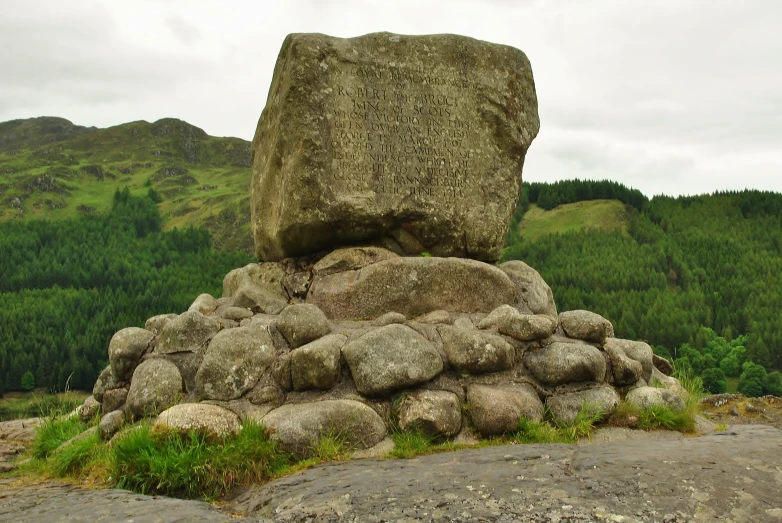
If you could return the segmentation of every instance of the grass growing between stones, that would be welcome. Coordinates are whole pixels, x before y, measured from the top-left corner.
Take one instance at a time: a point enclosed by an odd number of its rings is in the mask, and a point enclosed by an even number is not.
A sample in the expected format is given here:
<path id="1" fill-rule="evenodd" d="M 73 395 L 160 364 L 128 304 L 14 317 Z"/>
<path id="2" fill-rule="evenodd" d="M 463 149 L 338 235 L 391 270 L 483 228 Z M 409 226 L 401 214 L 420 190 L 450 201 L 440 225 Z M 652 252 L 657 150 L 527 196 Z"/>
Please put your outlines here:
<path id="1" fill-rule="evenodd" d="M 658 405 L 643 409 L 623 401 L 609 419 L 610 425 L 636 428 L 649 431 L 658 429 L 671 430 L 687 433 L 694 433 L 697 425 L 696 418 L 701 412 L 701 400 L 705 395 L 701 379 L 690 372 L 678 372 L 674 375 L 679 381 L 682 387 L 687 393 L 685 401 L 685 409 L 681 411 L 675 411 L 668 406 Z M 663 386 L 658 381 L 654 385 Z"/>
<path id="2" fill-rule="evenodd" d="M 117 478 L 117 486 L 146 494 L 161 494 L 189 498 L 215 498 L 225 495 L 237 486 L 265 481 L 290 465 L 294 461 L 291 456 L 279 450 L 259 424 L 247 422 L 236 437 L 223 439 L 196 432 L 190 432 L 184 436 L 172 431 L 155 431 L 144 425 L 127 433 L 112 445 L 109 454 L 113 478 Z"/>
<path id="3" fill-rule="evenodd" d="M 395 446 L 393 450 L 388 454 L 388 458 L 401 459 L 409 459 L 421 455 L 425 455 L 454 450 L 459 447 L 448 441 L 443 441 L 429 435 L 419 429 L 412 429 L 410 430 L 396 430 L 392 436 Z"/>
<path id="4" fill-rule="evenodd" d="M 32 457 L 40 459 L 45 458 L 67 441 L 81 433 L 89 427 L 84 423 L 75 415 L 54 414 L 43 421 L 37 430 L 37 434 L 32 446 Z"/>

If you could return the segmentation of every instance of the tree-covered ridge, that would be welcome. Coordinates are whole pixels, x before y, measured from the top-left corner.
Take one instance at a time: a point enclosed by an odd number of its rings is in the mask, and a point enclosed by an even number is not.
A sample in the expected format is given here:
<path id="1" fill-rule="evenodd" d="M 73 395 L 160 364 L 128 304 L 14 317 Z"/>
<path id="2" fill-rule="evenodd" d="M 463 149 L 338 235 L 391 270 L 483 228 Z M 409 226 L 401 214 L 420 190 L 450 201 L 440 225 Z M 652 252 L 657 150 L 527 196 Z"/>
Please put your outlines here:
<path id="1" fill-rule="evenodd" d="M 0 221 L 42 219 L 61 220 L 83 215 L 108 212 L 112 206 L 111 196 L 114 190 L 126 186 L 139 192 L 146 186 L 154 187 L 162 198 L 159 207 L 165 229 L 205 225 L 211 232 L 215 246 L 227 250 L 243 249 L 250 252 L 252 244 L 249 226 L 250 142 L 241 139 L 212 137 L 201 129 L 180 120 L 168 118 L 151 123 L 143 121 L 132 122 L 104 129 L 81 127 L 61 118 L 41 117 L 0 123 Z"/>
<path id="2" fill-rule="evenodd" d="M 627 235 L 617 232 L 592 230 L 546 235 L 535 241 L 526 241 L 511 231 L 503 259 L 522 259 L 539 270 L 554 292 L 559 310 L 590 309 L 612 320 L 618 336 L 643 340 L 671 351 L 686 344 L 700 351 L 705 345 L 697 340 L 701 327 L 708 327 L 728 340 L 745 334 L 746 360 L 759 364 L 769 371 L 782 365 L 782 194 L 758 191 L 740 191 L 690 197 L 656 197 L 641 206 L 640 212 L 632 212 Z M 529 199 L 522 197 L 514 221 L 515 227 L 523 218 L 523 207 Z M 701 373 L 715 366 L 707 365 L 696 370 Z M 560 189 L 569 183 L 559 182 Z"/>
<path id="3" fill-rule="evenodd" d="M 160 232 L 161 218 L 151 198 L 133 196 L 126 190 L 114 194 L 112 212 L 100 216 L 86 215 L 73 220 L 14 222 L 0 224 L 0 326 L 0 390 L 20 389 L 26 372 L 32 372 L 37 386 L 61 391 L 67 383 L 72 388 L 91 388 L 98 374 L 106 364 L 108 342 L 115 331 L 129 326 L 142 326 L 147 318 L 158 313 L 182 312 L 199 292 L 207 292 L 220 296 L 222 278 L 229 271 L 252 261 L 246 254 L 215 251 L 211 247 L 208 231 L 197 228 Z"/>

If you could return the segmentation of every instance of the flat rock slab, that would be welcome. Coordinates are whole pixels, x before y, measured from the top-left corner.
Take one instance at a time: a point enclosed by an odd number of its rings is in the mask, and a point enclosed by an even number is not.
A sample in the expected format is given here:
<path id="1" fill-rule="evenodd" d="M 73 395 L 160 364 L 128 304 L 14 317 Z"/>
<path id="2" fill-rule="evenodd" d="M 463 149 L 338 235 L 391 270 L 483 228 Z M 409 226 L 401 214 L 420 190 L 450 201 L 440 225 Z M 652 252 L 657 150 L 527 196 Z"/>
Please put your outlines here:
<path id="1" fill-rule="evenodd" d="M 310 521 L 349 522 L 411 521 L 464 522 L 480 520 L 494 522 L 531 521 L 665 521 L 680 522 L 720 517 L 728 521 L 778 521 L 782 460 L 782 431 L 769 426 L 747 425 L 733 427 L 726 433 L 694 438 L 656 437 L 656 433 L 632 432 L 640 437 L 607 444 L 569 445 L 513 445 L 447 453 L 406 460 L 364 460 L 323 465 L 241 492 L 223 508 L 245 514 L 233 517 L 202 502 L 140 495 L 121 490 L 87 490 L 71 485 L 48 483 L 20 487 L 0 478 L 0 521 L 216 521 L 272 521 L 283 523 Z"/>
<path id="2" fill-rule="evenodd" d="M 251 187 L 252 226 L 258 259 L 271 261 L 316 252 L 333 246 L 392 237 L 409 255 L 425 251 L 437 256 L 456 256 L 495 261 L 501 254 L 510 217 L 517 203 L 525 154 L 539 128 L 536 94 L 529 60 L 520 50 L 456 35 L 413 36 L 378 33 L 347 39 L 318 34 L 291 34 L 286 39 L 279 54 L 267 100 L 253 140 L 253 177 Z"/>
<path id="3" fill-rule="evenodd" d="M 698 438 L 628 440 L 610 444 L 576 445 L 514 445 L 447 453 L 406 460 L 369 460 L 320 466 L 249 490 L 235 499 L 230 508 L 253 515 L 266 515 L 279 522 L 310 521 L 349 522 L 412 521 L 461 522 L 482 521 L 501 522 L 524 521 L 622 521 L 626 522 L 669 521 L 679 522 L 726 517 L 732 521 L 775 521 L 779 518 L 782 457 L 782 431 L 768 426 L 743 426 L 732 428 L 732 435 L 711 435 Z"/>
<path id="4" fill-rule="evenodd" d="M 512 304 L 515 300 L 515 286 L 507 275 L 495 266 L 469 259 L 425 257 L 406 257 L 383 260 L 354 271 L 348 271 L 315 278 L 312 283 L 306 301 L 315 304 L 331 319 L 374 319 L 392 310 L 412 318 L 437 310 L 468 313 L 479 312 L 487 313 L 504 304 Z"/>

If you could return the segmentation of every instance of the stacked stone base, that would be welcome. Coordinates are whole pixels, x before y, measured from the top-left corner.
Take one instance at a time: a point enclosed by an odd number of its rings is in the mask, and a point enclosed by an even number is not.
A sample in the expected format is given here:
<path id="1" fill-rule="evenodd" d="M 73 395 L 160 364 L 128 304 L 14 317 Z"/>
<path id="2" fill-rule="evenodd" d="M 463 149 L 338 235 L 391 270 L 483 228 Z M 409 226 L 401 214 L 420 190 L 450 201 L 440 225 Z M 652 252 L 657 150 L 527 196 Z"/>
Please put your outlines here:
<path id="1" fill-rule="evenodd" d="M 540 421 L 545 404 L 558 422 L 571 422 L 585 403 L 609 415 L 622 398 L 643 407 L 660 403 L 684 409 L 683 391 L 676 380 L 657 369 L 651 348 L 643 342 L 615 339 L 611 322 L 589 311 L 557 312 L 551 291 L 538 273 L 519 260 L 497 266 L 460 258 L 401 257 L 377 246 L 339 249 L 324 256 L 248 265 L 225 276 L 223 297 L 199 296 L 186 313 L 151 317 L 143 329 L 130 327 L 116 333 L 109 344 L 109 366 L 100 374 L 91 396 L 79 410 L 85 418 L 101 412 L 100 434 L 109 439 L 124 423 L 153 416 L 158 424 L 182 430 L 199 429 L 222 435 L 234 433 L 249 419 L 265 425 L 282 448 L 302 457 L 310 455 L 313 445 L 323 436 L 338 436 L 358 450 L 375 446 L 394 430 L 419 429 L 443 439 L 468 434 L 489 437 L 515 430 L 521 416 Z"/>

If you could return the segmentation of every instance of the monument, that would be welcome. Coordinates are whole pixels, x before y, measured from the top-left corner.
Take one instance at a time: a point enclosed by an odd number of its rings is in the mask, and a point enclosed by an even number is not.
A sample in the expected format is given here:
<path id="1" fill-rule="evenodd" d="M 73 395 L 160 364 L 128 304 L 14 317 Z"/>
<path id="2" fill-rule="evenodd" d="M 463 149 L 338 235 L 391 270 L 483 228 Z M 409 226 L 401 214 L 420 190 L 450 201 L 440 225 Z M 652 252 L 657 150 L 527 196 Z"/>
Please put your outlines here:
<path id="1" fill-rule="evenodd" d="M 500 255 L 511 214 L 517 204 L 525 155 L 539 128 L 537 101 L 530 64 L 523 51 L 456 35 L 409 36 L 377 33 L 346 40 L 317 34 L 291 34 L 282 45 L 267 101 L 253 141 L 252 225 L 258 259 L 268 261 L 307 254 L 341 245 L 371 242 L 381 245 L 396 244 L 406 254 L 430 253 L 434 256 L 456 256 L 496 262 Z"/>
<path id="2" fill-rule="evenodd" d="M 357 450 L 379 444 L 393 430 L 418 428 L 440 438 L 490 437 L 517 429 L 521 416 L 540 421 L 545 405 L 558 423 L 571 421 L 586 402 L 607 415 L 622 401 L 684 408 L 683 389 L 645 343 L 616 339 L 610 321 L 589 311 L 558 312 L 550 288 L 536 271 L 520 260 L 496 264 L 519 193 L 524 158 L 539 126 L 530 62 L 520 50 L 454 35 L 408 36 L 381 33 L 350 39 L 307 34 L 290 35 L 283 44 L 266 106 L 253 143 L 252 220 L 259 262 L 227 273 L 220 299 L 202 293 L 184 313 L 153 316 L 143 328 L 129 327 L 116 333 L 108 346 L 109 362 L 80 412 L 85 419 L 100 411 L 100 433 L 108 440 L 127 423 L 154 417 L 156 424 L 182 430 L 199 429 L 225 436 L 252 419 L 265 425 L 284 450 L 306 457 L 320 437 L 337 434 Z M 653 379 L 666 388 L 651 388 Z"/>

